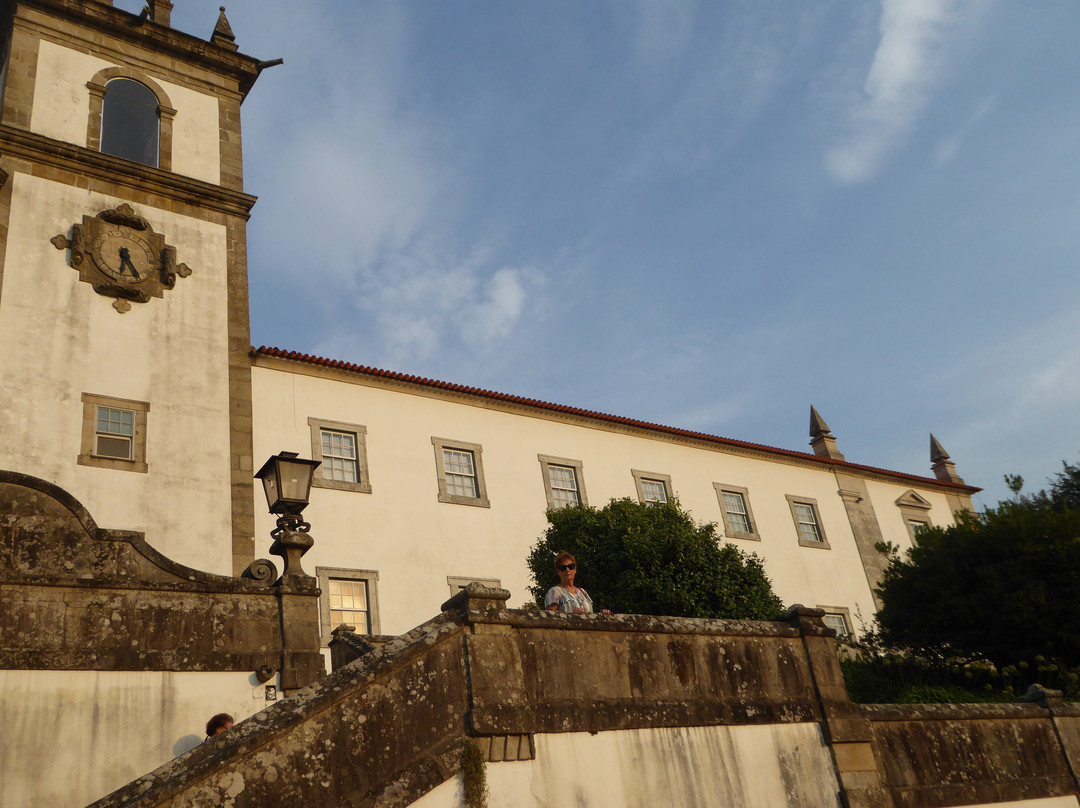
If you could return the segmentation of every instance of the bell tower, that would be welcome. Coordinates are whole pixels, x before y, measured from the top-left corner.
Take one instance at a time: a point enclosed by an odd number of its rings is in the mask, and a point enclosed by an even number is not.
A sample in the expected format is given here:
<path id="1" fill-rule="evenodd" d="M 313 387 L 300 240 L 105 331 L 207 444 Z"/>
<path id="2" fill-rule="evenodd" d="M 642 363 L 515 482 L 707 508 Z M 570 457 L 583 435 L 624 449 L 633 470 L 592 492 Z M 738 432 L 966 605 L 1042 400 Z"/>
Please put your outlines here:
<path id="1" fill-rule="evenodd" d="M 253 496 L 246 223 L 255 198 L 243 192 L 240 106 L 265 64 L 240 53 L 223 8 L 208 41 L 170 28 L 171 1 L 152 0 L 139 16 L 114 7 L 110 0 L 8 0 L 0 3 L 3 63 L 0 86 L 0 467 L 41 477 L 74 494 L 103 527 L 143 531 L 149 544 L 179 562 L 218 573 L 239 574 L 253 559 Z"/>

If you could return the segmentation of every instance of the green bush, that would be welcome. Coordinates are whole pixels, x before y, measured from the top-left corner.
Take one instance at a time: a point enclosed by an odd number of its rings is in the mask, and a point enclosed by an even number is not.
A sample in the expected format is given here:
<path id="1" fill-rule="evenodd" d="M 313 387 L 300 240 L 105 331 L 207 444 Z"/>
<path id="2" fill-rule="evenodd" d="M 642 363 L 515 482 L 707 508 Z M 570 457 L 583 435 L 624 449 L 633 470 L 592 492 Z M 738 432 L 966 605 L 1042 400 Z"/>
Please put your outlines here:
<path id="1" fill-rule="evenodd" d="M 529 591 L 540 605 L 547 590 L 559 582 L 553 567 L 554 556 L 563 551 L 572 553 L 579 563 L 576 584 L 587 589 L 597 609 L 609 608 L 612 612 L 711 618 L 772 619 L 782 610 L 782 603 L 774 593 L 759 557 L 742 551 L 718 537 L 714 523 L 698 524 L 674 500 L 663 504 L 642 504 L 626 498 L 611 501 L 601 509 L 581 506 L 548 511 L 549 528 L 532 549 L 527 561 L 534 582 Z"/>

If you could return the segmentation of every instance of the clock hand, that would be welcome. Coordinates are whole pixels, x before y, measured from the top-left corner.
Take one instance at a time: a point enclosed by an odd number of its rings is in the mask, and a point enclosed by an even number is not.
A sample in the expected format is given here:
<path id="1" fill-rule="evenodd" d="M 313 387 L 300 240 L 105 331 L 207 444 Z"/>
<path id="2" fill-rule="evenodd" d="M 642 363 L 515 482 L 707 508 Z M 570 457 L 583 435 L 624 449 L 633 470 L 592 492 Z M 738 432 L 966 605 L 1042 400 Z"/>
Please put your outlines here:
<path id="1" fill-rule="evenodd" d="M 123 274 L 125 267 L 130 271 L 133 277 L 138 281 L 141 277 L 131 261 L 128 248 L 124 247 L 119 247 L 119 255 L 121 262 L 119 270 L 119 274 Z"/>

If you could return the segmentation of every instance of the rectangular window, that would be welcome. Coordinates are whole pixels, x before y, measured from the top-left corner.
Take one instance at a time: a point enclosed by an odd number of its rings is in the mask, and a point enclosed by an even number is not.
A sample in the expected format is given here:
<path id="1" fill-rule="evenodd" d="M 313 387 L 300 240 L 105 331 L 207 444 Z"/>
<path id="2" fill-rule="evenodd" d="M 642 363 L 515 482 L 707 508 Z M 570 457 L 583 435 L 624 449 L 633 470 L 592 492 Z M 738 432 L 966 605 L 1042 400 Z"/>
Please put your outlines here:
<path id="1" fill-rule="evenodd" d="M 362 580 L 351 581 L 331 578 L 329 582 L 329 595 L 330 624 L 335 627 L 343 623 L 354 625 L 360 633 L 370 633 L 367 582 Z"/>
<path id="2" fill-rule="evenodd" d="M 742 494 L 734 493 L 723 493 L 723 499 L 724 509 L 730 521 L 733 530 L 737 532 L 750 532 L 750 524 L 746 510 L 746 504 Z"/>
<path id="3" fill-rule="evenodd" d="M 830 549 L 819 514 L 816 500 L 809 498 L 786 495 L 795 524 L 800 545 L 806 547 L 813 547 L 823 549 Z"/>
<path id="4" fill-rule="evenodd" d="M 146 463 L 146 440 L 149 403 L 84 393 L 81 398 L 83 409 L 81 448 L 77 461 L 81 465 L 144 473 L 149 469 Z"/>
<path id="5" fill-rule="evenodd" d="M 845 611 L 835 609 L 831 611 L 827 611 L 823 618 L 826 627 L 836 630 L 837 635 L 836 639 L 842 641 L 850 641 L 853 637 L 849 619 Z"/>
<path id="6" fill-rule="evenodd" d="M 921 532 L 929 527 L 929 523 L 925 521 L 914 520 L 910 520 L 908 524 L 911 535 L 913 539 L 917 538 Z"/>
<path id="7" fill-rule="evenodd" d="M 323 646 L 328 643 L 334 629 L 343 624 L 354 626 L 358 634 L 379 634 L 379 618 L 377 588 L 378 572 L 370 570 L 316 567 L 316 575 L 321 593 L 319 600 L 320 624 Z"/>
<path id="8" fill-rule="evenodd" d="M 323 463 L 315 472 L 312 483 L 313 487 L 371 493 L 371 487 L 366 454 L 366 426 L 309 417 L 308 422 L 311 434 L 312 458 Z"/>
<path id="9" fill-rule="evenodd" d="M 631 469 L 634 479 L 639 501 L 645 503 L 665 503 L 670 499 L 671 485 L 671 479 L 669 475 Z"/>
<path id="10" fill-rule="evenodd" d="M 132 457 L 135 419 L 135 411 L 102 406 L 96 406 L 95 444 L 94 452 L 96 456 L 130 461 Z"/>
<path id="11" fill-rule="evenodd" d="M 642 499 L 646 502 L 651 502 L 662 503 L 667 502 L 667 491 L 662 481 L 647 479 L 643 479 L 641 484 L 643 493 Z"/>
<path id="12" fill-rule="evenodd" d="M 471 452 L 448 449 L 444 449 L 443 453 L 447 490 L 450 495 L 471 498 L 475 498 L 479 495 L 473 456 Z"/>
<path id="13" fill-rule="evenodd" d="M 478 444 L 433 437 L 432 442 L 435 450 L 440 502 L 489 507 L 482 465 L 482 447 Z"/>
<path id="14" fill-rule="evenodd" d="M 359 477 L 357 462 L 356 438 L 353 434 L 323 429 L 321 433 L 322 451 L 322 472 L 324 477 L 328 479 L 353 483 L 357 482 Z"/>
<path id="15" fill-rule="evenodd" d="M 548 509 L 552 509 L 587 504 L 582 477 L 582 463 L 576 460 L 539 454 L 539 459 L 543 476 Z"/>
<path id="16" fill-rule="evenodd" d="M 750 505 L 748 490 L 743 487 L 714 483 L 714 488 L 717 494 L 723 519 L 725 535 L 730 538 L 747 539 L 760 541 L 760 537 L 756 531 L 756 525 Z"/>
<path id="17" fill-rule="evenodd" d="M 580 504 L 575 469 L 568 467 L 551 465 L 549 469 L 549 474 L 552 490 L 553 499 L 556 507 L 574 506 Z"/>
<path id="18" fill-rule="evenodd" d="M 813 507 L 809 505 L 801 503 L 795 503 L 794 507 L 796 514 L 796 521 L 800 538 L 806 541 L 815 542 L 822 541 Z"/>

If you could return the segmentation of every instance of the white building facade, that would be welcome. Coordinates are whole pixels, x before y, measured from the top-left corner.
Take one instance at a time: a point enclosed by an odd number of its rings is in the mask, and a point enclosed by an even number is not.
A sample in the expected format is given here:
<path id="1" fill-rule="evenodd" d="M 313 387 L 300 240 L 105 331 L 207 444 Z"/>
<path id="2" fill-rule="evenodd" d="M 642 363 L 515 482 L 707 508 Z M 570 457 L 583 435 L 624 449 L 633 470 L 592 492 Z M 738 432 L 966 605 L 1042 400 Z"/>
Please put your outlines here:
<path id="1" fill-rule="evenodd" d="M 612 497 L 676 498 L 700 520 L 718 522 L 728 540 L 760 554 L 782 600 L 827 606 L 846 621 L 874 614 L 875 541 L 909 545 L 912 523 L 949 524 L 972 495 L 942 456 L 934 479 L 846 463 L 827 430 L 816 429 L 815 454 L 781 450 L 313 358 L 249 348 L 244 224 L 255 199 L 243 193 L 238 107 L 263 65 L 238 53 L 223 14 L 209 44 L 168 28 L 168 3 L 154 3 L 151 17 L 135 27 L 108 2 L 41 1 L 16 4 L 9 26 L 3 110 L 2 266 L 0 283 L 0 466 L 47 479 L 75 495 L 103 526 L 142 531 L 152 546 L 179 562 L 220 574 L 241 574 L 273 525 L 250 476 L 266 457 L 284 449 L 324 461 L 308 512 L 317 542 L 306 562 L 351 618 L 375 634 L 400 633 L 426 619 L 463 580 L 497 582 L 526 600 L 526 553 L 545 527 L 545 509 L 572 501 L 601 506 Z M 155 126 L 148 154 L 109 140 L 110 124 L 128 114 L 112 98 L 131 89 L 146 93 Z M 146 277 L 171 270 L 172 278 L 146 290 Z M 122 248 L 132 255 L 138 282 L 119 256 Z"/>

